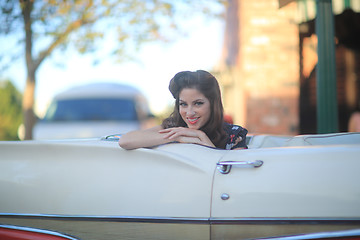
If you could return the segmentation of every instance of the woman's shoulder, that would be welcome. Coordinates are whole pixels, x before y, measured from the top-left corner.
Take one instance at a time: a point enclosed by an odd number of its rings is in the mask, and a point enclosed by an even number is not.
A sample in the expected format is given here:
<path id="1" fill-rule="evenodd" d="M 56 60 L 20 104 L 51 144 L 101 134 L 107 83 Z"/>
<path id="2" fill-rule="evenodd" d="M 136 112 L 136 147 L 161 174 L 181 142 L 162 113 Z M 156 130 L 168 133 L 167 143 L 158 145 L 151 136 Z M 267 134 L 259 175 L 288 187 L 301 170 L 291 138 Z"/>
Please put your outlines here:
<path id="1" fill-rule="evenodd" d="M 224 126 L 225 130 L 227 133 L 227 134 L 231 135 L 233 134 L 238 135 L 238 134 L 242 135 L 246 135 L 248 133 L 247 129 L 244 128 L 238 125 L 231 124 L 227 123 L 225 123 Z"/>
<path id="2" fill-rule="evenodd" d="M 247 148 L 246 141 L 246 136 L 248 132 L 247 129 L 244 128 L 238 125 L 231 124 L 227 123 L 225 123 L 225 130 L 228 136 L 228 138 L 225 149 L 245 148 Z"/>

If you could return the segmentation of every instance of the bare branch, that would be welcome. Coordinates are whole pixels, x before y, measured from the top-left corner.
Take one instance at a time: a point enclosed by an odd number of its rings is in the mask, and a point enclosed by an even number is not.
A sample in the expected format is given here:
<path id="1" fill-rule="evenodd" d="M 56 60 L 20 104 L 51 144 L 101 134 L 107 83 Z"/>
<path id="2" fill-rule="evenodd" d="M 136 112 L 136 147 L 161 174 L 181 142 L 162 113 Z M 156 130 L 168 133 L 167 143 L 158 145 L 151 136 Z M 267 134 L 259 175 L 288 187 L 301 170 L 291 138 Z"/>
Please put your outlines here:
<path id="1" fill-rule="evenodd" d="M 57 37 L 47 49 L 41 52 L 40 52 L 38 57 L 35 61 L 35 65 L 34 63 L 35 68 L 37 68 L 47 56 L 48 56 L 61 44 L 65 41 L 72 32 L 74 32 L 81 27 L 87 24 L 93 23 L 95 21 L 76 20 L 78 21 L 73 22 L 72 24 L 68 25 L 67 29 Z"/>

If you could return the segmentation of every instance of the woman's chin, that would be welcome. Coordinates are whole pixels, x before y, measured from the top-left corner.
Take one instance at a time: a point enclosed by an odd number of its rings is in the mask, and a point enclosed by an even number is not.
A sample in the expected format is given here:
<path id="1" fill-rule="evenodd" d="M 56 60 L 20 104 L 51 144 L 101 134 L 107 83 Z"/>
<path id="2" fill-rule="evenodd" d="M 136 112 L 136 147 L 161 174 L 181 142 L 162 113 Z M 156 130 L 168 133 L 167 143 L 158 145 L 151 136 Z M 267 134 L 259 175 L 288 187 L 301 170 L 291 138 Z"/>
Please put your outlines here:
<path id="1" fill-rule="evenodd" d="M 191 129 L 197 130 L 201 128 L 197 125 L 199 124 L 187 124 L 188 128 Z"/>

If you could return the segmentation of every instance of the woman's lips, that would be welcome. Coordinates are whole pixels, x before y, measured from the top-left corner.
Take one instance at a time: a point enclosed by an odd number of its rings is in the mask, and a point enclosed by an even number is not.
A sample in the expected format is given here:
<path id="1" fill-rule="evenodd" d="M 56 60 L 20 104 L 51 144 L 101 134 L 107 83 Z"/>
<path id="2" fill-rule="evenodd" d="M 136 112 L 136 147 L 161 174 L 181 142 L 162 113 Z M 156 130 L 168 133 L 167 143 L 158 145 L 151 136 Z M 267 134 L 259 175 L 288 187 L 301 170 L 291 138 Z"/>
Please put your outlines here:
<path id="1" fill-rule="evenodd" d="M 187 119 L 190 124 L 196 124 L 198 122 L 199 118 L 199 117 L 195 118 L 187 118 Z"/>

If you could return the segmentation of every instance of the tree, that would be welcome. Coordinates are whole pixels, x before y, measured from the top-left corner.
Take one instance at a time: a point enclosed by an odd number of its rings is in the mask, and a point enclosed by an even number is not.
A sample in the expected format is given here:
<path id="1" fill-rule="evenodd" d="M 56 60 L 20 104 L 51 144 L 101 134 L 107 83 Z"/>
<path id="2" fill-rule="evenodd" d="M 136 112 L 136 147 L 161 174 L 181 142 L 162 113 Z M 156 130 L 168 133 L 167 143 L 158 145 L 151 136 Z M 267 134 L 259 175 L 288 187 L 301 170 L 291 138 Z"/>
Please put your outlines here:
<path id="1" fill-rule="evenodd" d="M 18 140 L 17 136 L 17 132 L 18 128 L 21 123 L 22 119 L 21 104 L 21 99 L 22 97 L 13 84 L 8 80 L 6 81 L 0 81 L 0 103 L 1 101 L 0 108 L 0 140 Z"/>
<path id="2" fill-rule="evenodd" d="M 36 119 L 33 111 L 36 82 L 36 72 L 43 61 L 49 57 L 56 50 L 66 50 L 68 46 L 73 46 L 81 53 L 95 51 L 99 41 L 106 36 L 106 30 L 113 29 L 117 30 L 118 45 L 111 54 L 124 55 L 127 47 L 132 46 L 138 47 L 144 42 L 158 40 L 170 40 L 165 36 L 170 36 L 178 31 L 178 18 L 188 18 L 195 12 L 210 14 L 217 14 L 211 6 L 211 1 L 192 1 L 188 0 L 176 1 L 160 0 L 18 0 L 3 0 L 0 4 L 2 10 L 0 34 L 14 34 L 23 35 L 23 40 L 27 72 L 27 76 L 22 105 L 24 118 L 25 134 L 25 139 L 32 139 L 32 129 Z M 222 0 L 211 0 L 216 4 Z"/>

